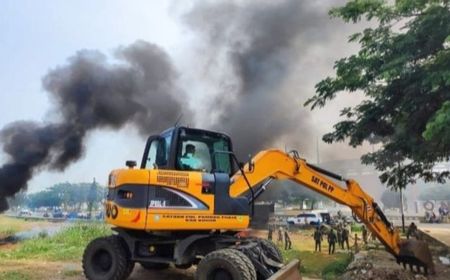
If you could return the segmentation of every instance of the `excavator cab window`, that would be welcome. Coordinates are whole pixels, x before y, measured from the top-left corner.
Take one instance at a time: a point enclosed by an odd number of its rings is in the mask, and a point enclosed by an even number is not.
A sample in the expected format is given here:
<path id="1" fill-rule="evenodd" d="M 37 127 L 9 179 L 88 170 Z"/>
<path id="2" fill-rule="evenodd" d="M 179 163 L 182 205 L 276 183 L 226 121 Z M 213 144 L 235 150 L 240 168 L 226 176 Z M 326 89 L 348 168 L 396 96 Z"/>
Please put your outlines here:
<path id="1" fill-rule="evenodd" d="M 210 172 L 232 173 L 232 168 L 231 159 L 229 154 L 219 153 L 222 152 L 230 152 L 231 148 L 230 141 L 228 137 L 222 134 L 200 130 L 183 129 L 180 132 L 178 140 L 177 167 L 178 170 Z"/>
<path id="2" fill-rule="evenodd" d="M 146 151 L 144 155 L 144 159 L 142 163 L 142 168 L 153 169 L 164 169 L 168 167 L 168 163 L 170 154 L 170 150 L 172 138 L 172 133 L 171 131 L 168 133 L 166 133 L 160 136 L 153 136 L 148 139 Z"/>

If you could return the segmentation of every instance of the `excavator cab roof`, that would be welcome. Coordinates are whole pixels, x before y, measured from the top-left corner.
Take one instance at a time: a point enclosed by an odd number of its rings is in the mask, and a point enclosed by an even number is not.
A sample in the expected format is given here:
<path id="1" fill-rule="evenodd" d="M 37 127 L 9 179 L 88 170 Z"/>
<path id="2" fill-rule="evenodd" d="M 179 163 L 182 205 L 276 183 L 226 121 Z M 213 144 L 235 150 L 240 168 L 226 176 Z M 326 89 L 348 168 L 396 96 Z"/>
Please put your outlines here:
<path id="1" fill-rule="evenodd" d="M 234 173 L 236 167 L 232 160 L 232 143 L 230 137 L 222 133 L 211 131 L 177 126 L 166 130 L 158 135 L 153 135 L 148 138 L 141 163 L 141 169 L 164 169 L 186 171 L 215 172 L 227 173 L 230 175 Z"/>

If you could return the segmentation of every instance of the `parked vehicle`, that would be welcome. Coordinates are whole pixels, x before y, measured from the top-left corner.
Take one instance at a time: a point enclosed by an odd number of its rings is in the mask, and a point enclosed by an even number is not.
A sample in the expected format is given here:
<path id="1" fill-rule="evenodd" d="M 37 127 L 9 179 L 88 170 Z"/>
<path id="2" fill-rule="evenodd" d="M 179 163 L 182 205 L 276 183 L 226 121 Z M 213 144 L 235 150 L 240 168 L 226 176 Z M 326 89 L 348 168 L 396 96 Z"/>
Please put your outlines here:
<path id="1" fill-rule="evenodd" d="M 58 210 L 56 210 L 52 213 L 52 217 L 55 218 L 63 218 L 65 217 L 62 211 Z"/>
<path id="2" fill-rule="evenodd" d="M 27 209 L 24 209 L 20 211 L 18 215 L 19 217 L 32 216 L 32 212 L 31 211 Z"/>
<path id="3" fill-rule="evenodd" d="M 322 217 L 320 213 L 309 212 L 305 212 L 300 214 L 295 217 L 291 217 L 287 219 L 287 223 L 289 224 L 296 225 L 320 225 L 323 221 Z"/>

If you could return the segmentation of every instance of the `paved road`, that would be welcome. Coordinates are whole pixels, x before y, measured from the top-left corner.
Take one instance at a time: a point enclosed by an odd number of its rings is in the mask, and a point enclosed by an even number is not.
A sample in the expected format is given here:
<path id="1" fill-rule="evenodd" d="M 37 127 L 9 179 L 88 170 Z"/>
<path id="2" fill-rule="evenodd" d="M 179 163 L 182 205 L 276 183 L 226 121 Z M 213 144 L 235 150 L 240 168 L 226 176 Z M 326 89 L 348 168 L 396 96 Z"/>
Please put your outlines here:
<path id="1" fill-rule="evenodd" d="M 418 228 L 427 233 L 433 237 L 444 243 L 448 246 L 450 246 L 450 224 L 438 224 L 420 223 L 419 225 L 418 223 Z"/>

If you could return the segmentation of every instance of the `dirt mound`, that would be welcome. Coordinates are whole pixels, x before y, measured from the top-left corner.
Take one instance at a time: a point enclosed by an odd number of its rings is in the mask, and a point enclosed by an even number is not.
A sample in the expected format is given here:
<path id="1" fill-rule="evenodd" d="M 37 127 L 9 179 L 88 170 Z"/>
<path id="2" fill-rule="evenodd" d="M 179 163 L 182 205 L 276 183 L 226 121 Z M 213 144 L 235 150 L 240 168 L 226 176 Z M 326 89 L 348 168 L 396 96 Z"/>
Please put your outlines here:
<path id="1" fill-rule="evenodd" d="M 373 280 L 377 279 L 384 280 L 418 280 L 427 279 L 425 276 L 416 274 L 402 268 L 401 266 L 397 265 L 395 259 L 388 253 L 384 251 L 373 250 L 371 251 L 363 251 L 356 254 L 353 262 L 349 265 L 345 274 L 340 277 L 340 279 Z"/>

